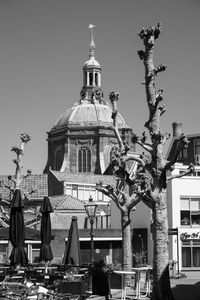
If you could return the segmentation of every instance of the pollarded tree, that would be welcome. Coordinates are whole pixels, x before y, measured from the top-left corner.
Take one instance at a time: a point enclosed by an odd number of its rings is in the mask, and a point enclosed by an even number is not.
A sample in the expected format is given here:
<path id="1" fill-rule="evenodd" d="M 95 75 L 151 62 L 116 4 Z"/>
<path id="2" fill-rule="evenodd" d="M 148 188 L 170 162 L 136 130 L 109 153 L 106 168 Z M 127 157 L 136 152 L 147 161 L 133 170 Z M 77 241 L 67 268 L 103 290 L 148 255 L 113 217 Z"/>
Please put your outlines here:
<path id="1" fill-rule="evenodd" d="M 9 175 L 8 177 L 8 181 L 6 182 L 4 186 L 10 191 L 10 199 L 1 199 L 0 204 L 0 227 L 5 227 L 3 228 L 9 227 L 9 223 L 10 215 L 8 211 L 5 207 L 9 207 L 15 190 L 17 189 L 21 189 L 21 184 L 24 179 L 30 176 L 31 176 L 32 172 L 29 168 L 24 176 L 22 173 L 23 165 L 23 158 L 25 145 L 31 140 L 31 138 L 28 134 L 24 133 L 20 134 L 21 144 L 18 148 L 18 146 L 13 146 L 11 150 L 11 151 L 15 152 L 16 156 L 16 158 L 12 160 L 16 166 L 15 171 L 15 175 L 13 176 Z M 41 217 L 40 215 L 36 216 L 35 214 L 35 210 L 32 208 L 27 208 L 24 210 L 24 214 L 29 213 L 33 214 L 33 218 L 31 222 L 29 221 L 25 222 L 25 226 L 31 227 L 41 222 Z M 26 192 L 23 196 L 24 201 L 27 202 L 29 199 L 30 195 L 36 191 L 38 189 L 30 189 L 32 190 Z"/>
<path id="2" fill-rule="evenodd" d="M 166 65 L 160 65 L 157 67 L 154 66 L 153 55 L 155 40 L 159 37 L 161 30 L 161 26 L 159 22 L 157 26 L 146 29 L 144 28 L 139 32 L 139 36 L 143 42 L 144 46 L 144 50 L 138 51 L 139 57 L 143 61 L 145 68 L 145 83 L 146 98 L 149 111 L 149 118 L 145 125 L 148 130 L 148 135 L 144 132 L 142 137 L 135 135 L 133 137 L 133 141 L 140 145 L 145 150 L 148 152 L 150 159 L 144 160 L 142 164 L 148 174 L 149 182 L 148 192 L 146 194 L 143 198 L 143 202 L 151 208 L 152 212 L 152 230 L 154 246 L 153 271 L 153 283 L 152 300 L 171 300 L 173 297 L 170 286 L 168 265 L 169 261 L 168 250 L 168 225 L 167 204 L 166 189 L 168 180 L 183 176 L 194 171 L 193 165 L 189 166 L 188 170 L 180 175 L 172 177 L 167 177 L 167 171 L 173 170 L 173 166 L 176 162 L 180 151 L 188 146 L 188 141 L 183 133 L 180 137 L 179 145 L 171 161 L 166 161 L 164 154 L 164 148 L 166 140 L 170 137 L 170 134 L 161 132 L 160 127 L 160 123 L 161 117 L 165 111 L 165 106 L 160 104 L 163 99 L 163 90 L 161 89 L 157 91 L 155 87 L 155 80 L 158 74 L 166 69 Z"/>
<path id="3" fill-rule="evenodd" d="M 143 167 L 137 167 L 138 163 L 142 166 L 142 161 L 143 155 L 140 156 L 129 151 L 129 148 L 122 138 L 119 133 L 117 121 L 117 103 L 119 95 L 118 93 L 112 92 L 110 95 L 110 99 L 112 106 L 113 111 L 112 113 L 113 125 L 113 129 L 115 133 L 118 143 L 118 149 L 114 153 L 110 166 L 113 170 L 113 174 L 116 180 L 116 184 L 114 187 L 109 185 L 103 185 L 101 181 L 97 184 L 96 188 L 104 194 L 111 198 L 112 202 L 113 200 L 121 213 L 122 242 L 122 268 L 127 271 L 131 271 L 132 265 L 132 256 L 131 229 L 130 225 L 131 221 L 131 211 L 136 207 L 137 203 L 141 201 L 146 192 L 147 186 L 147 179 L 146 175 L 142 171 Z M 131 161 L 132 163 L 132 171 L 128 171 L 128 167 L 127 164 Z"/>

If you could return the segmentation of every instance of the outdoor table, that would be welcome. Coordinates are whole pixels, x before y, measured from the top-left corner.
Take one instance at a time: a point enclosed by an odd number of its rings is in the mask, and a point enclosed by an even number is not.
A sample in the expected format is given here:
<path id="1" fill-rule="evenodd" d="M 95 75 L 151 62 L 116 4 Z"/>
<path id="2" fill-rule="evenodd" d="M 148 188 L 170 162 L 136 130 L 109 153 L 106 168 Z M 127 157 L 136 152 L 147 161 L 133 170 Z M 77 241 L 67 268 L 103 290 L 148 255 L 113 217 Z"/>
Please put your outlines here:
<path id="1" fill-rule="evenodd" d="M 150 272 L 152 269 L 152 267 L 151 266 L 147 266 L 145 267 L 136 267 L 132 268 L 133 272 L 134 270 L 136 274 L 136 294 L 134 298 L 135 299 L 139 299 L 144 298 L 148 296 L 150 296 L 151 288 L 150 276 Z M 142 272 L 145 271 L 147 276 L 146 283 L 146 289 L 144 293 L 145 294 L 141 294 L 141 272 Z"/>
<path id="2" fill-rule="evenodd" d="M 120 270 L 122 271 L 114 271 L 114 273 L 121 275 L 122 279 L 121 290 L 121 300 L 125 300 L 126 298 L 126 277 L 127 275 L 131 275 L 132 276 L 136 274 L 135 271 L 126 271 Z"/>

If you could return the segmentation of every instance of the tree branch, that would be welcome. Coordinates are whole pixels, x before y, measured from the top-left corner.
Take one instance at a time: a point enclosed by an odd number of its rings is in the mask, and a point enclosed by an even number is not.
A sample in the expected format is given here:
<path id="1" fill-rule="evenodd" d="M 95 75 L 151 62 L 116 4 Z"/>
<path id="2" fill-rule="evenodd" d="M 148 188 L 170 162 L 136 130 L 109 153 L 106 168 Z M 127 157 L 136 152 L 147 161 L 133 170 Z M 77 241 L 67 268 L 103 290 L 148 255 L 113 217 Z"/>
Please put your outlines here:
<path id="1" fill-rule="evenodd" d="M 153 149 L 152 147 L 152 143 L 148 142 L 147 139 L 146 132 L 143 132 L 143 136 L 140 138 L 138 135 L 134 134 L 132 136 L 132 141 L 133 143 L 137 143 L 139 145 L 145 150 L 151 153 Z"/>
<path id="2" fill-rule="evenodd" d="M 124 144 L 121 137 L 119 133 L 117 121 L 118 110 L 117 109 L 117 102 L 119 99 L 119 93 L 113 91 L 109 94 L 109 98 L 111 102 L 112 106 L 112 116 L 111 116 L 113 120 L 113 127 L 119 146 L 120 152 L 124 152 Z"/>
<path id="3" fill-rule="evenodd" d="M 172 180 L 176 178 L 180 178 L 184 176 L 187 176 L 189 174 L 194 174 L 195 170 L 195 168 L 193 164 L 191 162 L 187 170 L 181 173 L 176 175 L 172 175 L 167 177 L 167 181 Z"/>

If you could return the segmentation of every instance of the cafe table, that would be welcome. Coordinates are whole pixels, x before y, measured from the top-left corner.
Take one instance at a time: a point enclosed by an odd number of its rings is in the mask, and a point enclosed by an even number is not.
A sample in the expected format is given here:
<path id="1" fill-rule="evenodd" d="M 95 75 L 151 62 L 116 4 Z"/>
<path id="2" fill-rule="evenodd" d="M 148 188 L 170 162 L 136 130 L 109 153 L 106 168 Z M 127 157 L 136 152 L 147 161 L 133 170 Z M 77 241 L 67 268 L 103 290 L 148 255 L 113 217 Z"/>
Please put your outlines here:
<path id="1" fill-rule="evenodd" d="M 152 266 L 147 266 L 143 267 L 135 267 L 131 269 L 136 273 L 135 280 L 136 278 L 136 293 L 134 297 L 134 299 L 138 299 L 147 298 L 145 297 L 150 296 L 151 291 L 151 287 L 150 272 L 152 270 Z M 144 272 L 145 272 L 145 276 L 146 276 L 145 280 L 145 284 L 146 288 L 142 291 L 141 290 L 141 273 Z"/>
<path id="2" fill-rule="evenodd" d="M 136 272 L 134 271 L 125 271 L 122 270 L 118 271 L 114 271 L 115 274 L 117 274 L 121 275 L 122 279 L 121 290 L 121 300 L 125 300 L 126 298 L 126 276 L 128 275 L 135 276 Z"/>

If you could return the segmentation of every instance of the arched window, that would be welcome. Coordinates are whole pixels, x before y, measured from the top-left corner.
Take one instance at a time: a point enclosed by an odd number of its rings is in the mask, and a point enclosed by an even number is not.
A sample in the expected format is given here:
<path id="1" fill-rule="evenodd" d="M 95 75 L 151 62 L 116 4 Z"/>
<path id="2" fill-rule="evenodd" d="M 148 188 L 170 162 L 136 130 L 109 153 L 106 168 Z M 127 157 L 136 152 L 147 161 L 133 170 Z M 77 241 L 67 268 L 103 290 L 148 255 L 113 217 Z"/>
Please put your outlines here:
<path id="1" fill-rule="evenodd" d="M 113 146 L 110 150 L 110 163 L 112 161 L 115 156 L 114 155 L 115 152 L 119 150 L 118 149 L 116 146 Z"/>
<path id="2" fill-rule="evenodd" d="M 87 147 L 81 147 L 78 152 L 78 172 L 81 173 L 91 172 L 91 152 L 89 148 Z"/>
<path id="3" fill-rule="evenodd" d="M 89 85 L 93 85 L 93 75 L 90 71 L 89 76 Z"/>
<path id="4" fill-rule="evenodd" d="M 60 171 L 61 167 L 62 167 L 63 159 L 63 155 L 61 149 L 59 149 L 56 151 L 55 158 L 55 162 L 54 167 L 55 165 L 55 170 Z"/>
<path id="5" fill-rule="evenodd" d="M 95 85 L 98 86 L 99 85 L 98 82 L 98 73 L 95 73 Z"/>

